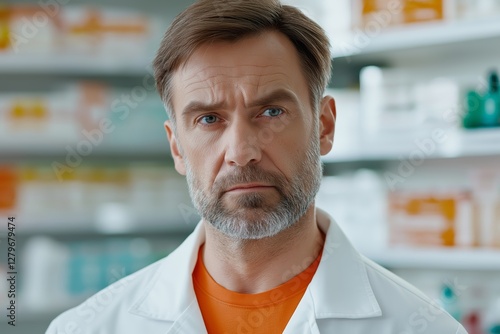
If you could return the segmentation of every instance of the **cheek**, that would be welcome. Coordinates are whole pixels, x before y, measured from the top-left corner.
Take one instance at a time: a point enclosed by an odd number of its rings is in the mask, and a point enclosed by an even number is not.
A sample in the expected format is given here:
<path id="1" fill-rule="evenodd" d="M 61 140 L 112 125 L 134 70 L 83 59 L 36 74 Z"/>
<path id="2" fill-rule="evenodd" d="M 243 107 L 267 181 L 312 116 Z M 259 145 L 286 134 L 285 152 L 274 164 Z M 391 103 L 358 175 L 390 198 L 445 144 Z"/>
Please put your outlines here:
<path id="1" fill-rule="evenodd" d="M 203 184 L 212 183 L 215 178 L 220 159 L 220 155 L 213 143 L 208 142 L 205 140 L 196 139 L 186 150 L 185 155 L 197 180 Z M 201 145 L 195 144 L 197 143 L 204 143 Z"/>
<path id="2" fill-rule="evenodd" d="M 272 160 L 278 169 L 288 178 L 292 177 L 295 174 L 300 163 L 305 158 L 306 144 L 305 135 L 298 129 L 289 129 L 277 135 L 273 141 L 265 148 L 267 154 Z"/>

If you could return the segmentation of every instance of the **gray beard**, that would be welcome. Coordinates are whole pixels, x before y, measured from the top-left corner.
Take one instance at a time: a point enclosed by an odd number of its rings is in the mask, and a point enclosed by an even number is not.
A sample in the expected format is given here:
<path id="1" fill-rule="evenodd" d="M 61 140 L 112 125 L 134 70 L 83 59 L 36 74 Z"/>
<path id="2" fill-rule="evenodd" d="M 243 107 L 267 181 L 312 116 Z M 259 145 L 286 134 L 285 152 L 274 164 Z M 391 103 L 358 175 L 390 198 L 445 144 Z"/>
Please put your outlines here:
<path id="1" fill-rule="evenodd" d="M 189 192 L 195 206 L 202 218 L 222 233 L 230 237 L 238 239 L 260 239 L 273 236 L 283 231 L 298 222 L 313 202 L 320 185 L 322 174 L 322 167 L 319 148 L 318 131 L 315 123 L 315 129 L 304 159 L 301 159 L 299 168 L 291 181 L 287 181 L 281 174 L 265 171 L 252 164 L 238 168 L 235 172 L 225 176 L 215 182 L 210 192 L 204 192 L 188 161 L 185 161 L 186 167 L 186 174 Z M 223 191 L 233 185 L 251 182 L 261 182 L 275 186 L 280 198 L 278 204 L 270 205 L 266 203 L 266 199 L 262 194 L 256 193 L 245 194 L 240 196 L 237 201 L 237 209 L 227 208 L 222 199 Z"/>

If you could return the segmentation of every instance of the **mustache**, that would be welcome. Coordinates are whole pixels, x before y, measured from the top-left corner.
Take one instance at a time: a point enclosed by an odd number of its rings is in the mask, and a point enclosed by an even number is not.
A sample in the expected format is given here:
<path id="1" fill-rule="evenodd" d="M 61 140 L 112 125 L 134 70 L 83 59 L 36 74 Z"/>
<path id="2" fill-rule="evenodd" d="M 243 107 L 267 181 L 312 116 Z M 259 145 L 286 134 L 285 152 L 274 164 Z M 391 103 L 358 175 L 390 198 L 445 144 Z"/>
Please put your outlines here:
<path id="1" fill-rule="evenodd" d="M 278 173 L 267 171 L 255 165 L 247 165 L 239 168 L 233 172 L 225 175 L 214 182 L 212 189 L 219 197 L 227 190 L 236 185 L 244 183 L 264 183 L 275 187 L 281 195 L 283 193 L 283 189 L 285 189 L 287 182 L 286 178 L 282 175 Z"/>

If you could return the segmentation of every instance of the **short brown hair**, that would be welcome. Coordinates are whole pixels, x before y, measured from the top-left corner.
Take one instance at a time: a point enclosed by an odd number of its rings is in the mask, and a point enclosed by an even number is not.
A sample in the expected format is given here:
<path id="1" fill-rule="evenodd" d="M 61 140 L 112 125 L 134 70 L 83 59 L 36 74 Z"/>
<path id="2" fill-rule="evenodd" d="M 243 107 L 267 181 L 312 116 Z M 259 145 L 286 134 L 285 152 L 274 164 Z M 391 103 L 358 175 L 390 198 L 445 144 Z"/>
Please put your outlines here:
<path id="1" fill-rule="evenodd" d="M 312 108 L 316 109 L 317 104 L 320 100 L 330 77 L 331 67 L 330 45 L 327 36 L 322 28 L 296 8 L 288 5 L 283 5 L 277 0 L 199 0 L 176 17 L 164 36 L 153 63 L 156 86 L 161 98 L 165 104 L 170 118 L 175 121 L 171 98 L 171 78 L 175 70 L 185 63 L 196 49 L 203 44 L 218 41 L 237 41 L 245 37 L 272 30 L 280 32 L 287 36 L 296 48 L 300 59 L 304 74 L 308 82 Z"/>

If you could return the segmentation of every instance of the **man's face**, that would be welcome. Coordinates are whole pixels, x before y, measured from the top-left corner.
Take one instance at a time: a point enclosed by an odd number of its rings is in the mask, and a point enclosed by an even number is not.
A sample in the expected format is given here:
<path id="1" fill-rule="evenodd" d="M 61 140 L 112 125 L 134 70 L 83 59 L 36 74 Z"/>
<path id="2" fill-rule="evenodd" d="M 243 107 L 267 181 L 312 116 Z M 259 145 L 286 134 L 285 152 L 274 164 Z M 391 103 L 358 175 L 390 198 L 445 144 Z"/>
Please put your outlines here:
<path id="1" fill-rule="evenodd" d="M 320 151 L 325 150 L 320 146 L 318 114 L 312 110 L 307 82 L 302 72 L 297 52 L 291 42 L 282 34 L 275 32 L 267 32 L 260 35 L 243 39 L 235 43 L 219 42 L 204 45 L 197 49 L 185 64 L 175 72 L 172 82 L 172 103 L 176 118 L 176 130 L 174 134 L 170 122 L 166 124 L 177 171 L 186 175 L 191 196 L 196 207 L 205 220 L 227 235 L 241 239 L 259 239 L 277 234 L 300 219 L 313 202 L 319 186 L 321 175 Z"/>

